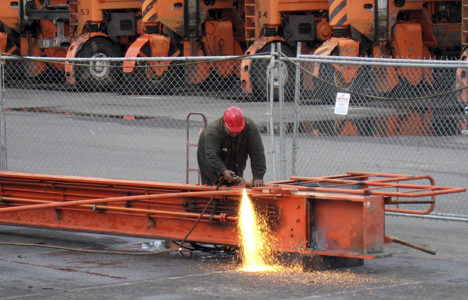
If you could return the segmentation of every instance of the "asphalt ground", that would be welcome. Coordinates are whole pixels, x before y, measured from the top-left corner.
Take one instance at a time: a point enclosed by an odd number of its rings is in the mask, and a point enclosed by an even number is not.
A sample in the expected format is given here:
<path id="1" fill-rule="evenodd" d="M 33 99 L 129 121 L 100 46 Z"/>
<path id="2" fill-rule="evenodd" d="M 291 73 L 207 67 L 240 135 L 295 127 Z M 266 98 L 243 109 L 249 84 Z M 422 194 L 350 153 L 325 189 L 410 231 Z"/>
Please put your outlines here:
<path id="1" fill-rule="evenodd" d="M 155 240 L 132 237 L 125 237 L 11 226 L 0 226 L 0 299 L 465 299 L 468 292 L 468 246 L 466 242 L 467 224 L 463 222 L 449 222 L 401 217 L 387 216 L 386 232 L 390 234 L 436 251 L 434 256 L 397 244 L 388 245 L 385 249 L 388 257 L 365 261 L 363 266 L 323 271 L 304 272 L 293 268 L 286 268 L 279 272 L 256 273 L 240 271 L 238 261 L 231 256 L 197 252 L 191 257 L 186 257 L 171 249 L 160 252 L 165 247 L 152 247 Z M 102 253 L 97 251 L 119 252 L 126 251 L 134 253 L 129 255 Z M 42 247 L 22 246 L 17 243 L 36 244 Z"/>
<path id="2" fill-rule="evenodd" d="M 250 102 L 243 99 L 237 99 L 235 94 L 226 94 L 224 99 L 220 99 L 218 94 L 214 96 L 204 95 L 125 95 L 120 94 L 84 92 L 78 93 L 62 91 L 38 90 L 28 90 L 8 89 L 5 93 L 6 102 L 4 106 L 8 109 L 19 109 L 25 111 L 49 112 L 73 114 L 80 116 L 98 116 L 148 118 L 168 118 L 185 121 L 189 112 L 201 112 L 211 121 L 219 118 L 229 105 L 236 105 L 242 108 L 247 116 L 255 120 L 257 125 L 265 127 L 269 121 L 268 116 L 270 112 L 276 126 L 279 122 L 281 114 L 284 119 L 292 122 L 294 115 L 293 102 L 285 102 L 281 111 L 278 102 L 270 109 L 269 102 Z M 300 107 L 301 111 L 307 112 L 305 120 L 323 121 L 337 118 L 333 105 L 309 105 L 305 104 Z M 396 110 L 390 106 L 384 108 L 380 107 L 374 107 L 370 110 L 364 107 L 350 106 L 346 118 L 358 118 L 369 117 L 369 114 L 377 115 L 393 114 Z M 195 115 L 193 120 L 198 121 Z"/>

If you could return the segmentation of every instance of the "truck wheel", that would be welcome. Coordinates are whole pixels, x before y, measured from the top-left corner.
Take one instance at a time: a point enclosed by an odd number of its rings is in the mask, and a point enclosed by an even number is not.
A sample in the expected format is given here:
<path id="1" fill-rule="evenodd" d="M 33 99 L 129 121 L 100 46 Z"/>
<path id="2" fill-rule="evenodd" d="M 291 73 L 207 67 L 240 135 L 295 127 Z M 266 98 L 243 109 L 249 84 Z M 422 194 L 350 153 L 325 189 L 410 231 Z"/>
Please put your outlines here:
<path id="1" fill-rule="evenodd" d="M 314 77 L 314 83 L 312 96 L 316 103 L 323 104 L 334 104 L 335 100 L 337 89 L 334 78 L 335 69 L 329 64 L 321 63 L 318 77 Z"/>
<path id="2" fill-rule="evenodd" d="M 27 61 L 23 60 L 6 60 L 4 64 L 4 78 L 6 86 L 11 87 L 17 87 L 22 85 L 22 81 L 26 78 L 23 78 L 27 75 L 25 74 Z M 16 45 L 8 38 L 5 52 L 7 53 Z M 10 54 L 17 56 L 20 56 L 19 49 Z"/>
<path id="3" fill-rule="evenodd" d="M 252 89 L 252 95 L 256 101 L 268 101 L 269 87 L 269 79 L 267 76 L 267 72 L 270 60 L 257 59 L 252 61 L 250 72 Z M 294 90 L 295 76 L 294 67 L 292 63 L 285 62 L 284 60 L 280 60 L 272 69 L 273 75 L 273 87 L 275 99 L 278 99 L 280 80 L 280 71 L 282 76 L 284 84 L 284 96 L 285 101 L 294 101 Z M 290 57 L 294 56 L 292 49 L 288 45 L 281 43 L 281 52 L 287 56 Z M 271 44 L 268 44 L 255 54 L 271 54 Z"/>
<path id="4" fill-rule="evenodd" d="M 161 75 L 157 74 L 150 63 L 146 61 L 137 61 L 134 71 L 132 74 L 133 79 L 132 81 L 134 85 L 132 88 L 136 90 L 139 94 L 152 94 L 163 93 L 169 89 L 170 81 L 172 76 L 171 71 L 171 67 L 167 70 Z M 140 51 L 144 54 L 144 57 L 151 57 L 151 53 L 149 44 L 147 42 Z M 168 61 L 161 61 L 162 66 L 167 63 L 171 63 Z M 172 80 L 176 80 L 173 77 Z"/>
<path id="5" fill-rule="evenodd" d="M 366 99 L 366 95 L 373 95 L 372 86 L 371 82 L 372 78 L 371 68 L 361 65 L 357 71 L 357 76 L 350 83 L 346 82 L 341 71 L 338 71 L 331 63 L 321 63 L 318 77 L 314 77 L 312 96 L 314 103 L 324 104 L 328 105 L 335 104 L 336 99 L 336 95 L 338 92 L 351 93 L 351 102 L 353 105 L 365 103 L 368 99 Z M 330 54 L 330 56 L 339 56 L 339 49 L 335 48 Z M 354 66 L 347 65 L 351 68 Z M 341 67 L 346 66 L 340 64 Z"/>
<path id="6" fill-rule="evenodd" d="M 441 99 L 433 108 L 434 113 L 432 127 L 433 125 L 434 134 L 437 136 L 451 136 L 459 134 L 459 130 L 458 126 L 464 118 L 464 110 L 463 103 L 459 102 L 455 94 L 450 94 Z"/>
<path id="7" fill-rule="evenodd" d="M 118 74 L 122 67 L 119 67 L 117 62 L 103 61 L 92 61 L 80 63 L 75 67 L 76 71 L 75 74 L 78 85 L 86 90 L 90 89 L 95 90 L 104 90 L 112 87 L 116 87 L 116 83 L 118 82 Z M 100 37 L 96 37 L 86 42 L 78 53 L 76 57 L 85 58 L 102 58 L 117 57 L 121 56 L 117 47 L 108 39 Z"/>
<path id="8" fill-rule="evenodd" d="M 456 84 L 454 84 L 457 80 L 457 74 L 455 69 L 437 69 L 434 72 L 434 80 L 433 95 L 442 94 L 446 93 L 446 95 L 437 98 L 437 103 L 433 105 L 434 113 L 433 127 L 435 135 L 441 136 L 448 135 L 455 135 L 459 134 L 459 130 L 458 126 L 462 121 L 464 117 L 464 110 L 463 103 L 459 101 L 456 94 L 450 92 L 457 88 Z"/>
<path id="9" fill-rule="evenodd" d="M 336 69 L 331 63 L 322 63 L 320 65 L 319 76 L 314 78 L 314 83 L 313 98 L 319 103 L 328 105 L 336 103 L 335 102 L 337 92 L 346 92 L 351 91 L 360 92 L 360 83 L 363 79 L 361 78 L 363 73 L 362 66 L 358 71 L 357 78 L 353 79 L 350 83 L 345 82 L 341 72 Z M 339 51 L 336 47 L 331 53 L 330 56 L 339 56 Z M 352 95 L 351 99 L 355 102 L 355 95 Z"/>

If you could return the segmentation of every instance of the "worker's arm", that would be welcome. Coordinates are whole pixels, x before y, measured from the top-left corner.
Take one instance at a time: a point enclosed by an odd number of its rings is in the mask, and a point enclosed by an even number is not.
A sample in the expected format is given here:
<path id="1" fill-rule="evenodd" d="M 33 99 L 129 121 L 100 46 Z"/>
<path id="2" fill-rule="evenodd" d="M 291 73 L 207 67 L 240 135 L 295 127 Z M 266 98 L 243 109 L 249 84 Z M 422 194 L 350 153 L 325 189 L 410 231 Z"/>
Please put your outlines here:
<path id="1" fill-rule="evenodd" d="M 206 160 L 211 167 L 215 170 L 217 174 L 223 174 L 223 172 L 227 170 L 225 163 L 221 160 L 222 143 L 222 139 L 219 135 L 217 131 L 214 130 L 206 131 L 204 145 L 204 149 Z"/>

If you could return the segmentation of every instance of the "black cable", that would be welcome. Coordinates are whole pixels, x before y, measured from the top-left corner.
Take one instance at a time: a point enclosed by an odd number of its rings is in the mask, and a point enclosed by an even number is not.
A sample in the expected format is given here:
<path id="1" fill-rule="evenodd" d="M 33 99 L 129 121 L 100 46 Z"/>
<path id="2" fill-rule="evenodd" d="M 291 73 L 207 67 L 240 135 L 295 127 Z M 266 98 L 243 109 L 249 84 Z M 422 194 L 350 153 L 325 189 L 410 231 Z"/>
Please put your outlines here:
<path id="1" fill-rule="evenodd" d="M 43 244 L 30 243 L 8 242 L 0 242 L 0 245 L 15 246 L 41 247 L 46 248 L 58 249 L 63 250 L 80 252 L 95 253 L 111 254 L 128 255 L 148 255 L 165 253 L 175 251 L 172 249 L 167 249 L 155 251 L 147 252 L 137 252 L 127 251 L 109 250 L 89 249 L 69 247 L 63 246 Z"/>
<path id="2" fill-rule="evenodd" d="M 195 222 L 192 227 L 184 238 L 181 242 L 179 246 L 179 251 L 181 255 L 187 256 L 191 256 L 191 250 L 186 247 L 181 246 L 185 243 L 185 242 L 189 236 L 198 224 L 201 219 L 201 218 L 208 208 L 213 200 L 215 196 L 215 194 L 213 194 L 210 199 L 207 203 Z M 217 182 L 215 191 L 217 191 L 223 183 L 224 179 L 223 177 L 219 177 Z M 185 254 L 182 249 L 183 248 L 184 248 L 190 251 L 188 254 Z"/>
<path id="3" fill-rule="evenodd" d="M 314 76 L 314 78 L 325 84 L 329 86 L 338 88 L 343 91 L 351 94 L 357 96 L 364 97 L 375 100 L 400 100 L 404 101 L 409 100 L 424 100 L 454 94 L 463 90 L 468 89 L 468 86 L 465 86 L 458 88 L 445 92 L 424 96 L 416 97 L 412 97 L 392 98 L 376 96 L 371 95 L 367 94 L 363 94 L 349 89 L 345 87 L 339 86 L 315 75 L 309 70 L 300 65 L 299 66 L 300 70 L 309 75 Z M 298 63 L 294 61 L 283 53 L 280 53 L 282 58 L 284 58 L 297 67 Z"/>

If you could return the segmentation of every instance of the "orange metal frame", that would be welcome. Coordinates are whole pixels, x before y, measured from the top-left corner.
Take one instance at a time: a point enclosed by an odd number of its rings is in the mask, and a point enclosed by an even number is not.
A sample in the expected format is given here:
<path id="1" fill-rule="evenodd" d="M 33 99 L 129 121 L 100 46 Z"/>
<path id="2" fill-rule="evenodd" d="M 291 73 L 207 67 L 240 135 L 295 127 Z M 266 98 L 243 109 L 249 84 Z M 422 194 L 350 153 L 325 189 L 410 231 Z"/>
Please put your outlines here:
<path id="1" fill-rule="evenodd" d="M 204 113 L 198 112 L 192 112 L 187 115 L 186 122 L 187 141 L 186 146 L 186 182 L 188 185 L 190 176 L 190 172 L 196 172 L 197 174 L 198 184 L 200 184 L 201 177 L 200 170 L 197 168 L 190 167 L 190 151 L 191 149 L 195 149 L 198 147 L 198 143 L 191 142 L 190 137 L 190 120 L 192 116 L 197 116 L 201 117 L 203 124 L 199 131 L 198 136 L 199 139 L 201 133 L 207 128 L 208 120 Z"/>
<path id="2" fill-rule="evenodd" d="M 10 172 L 0 172 L 0 223 L 13 225 L 34 226 L 103 233 L 151 237 L 182 241 L 200 216 L 200 220 L 186 241 L 238 246 L 239 242 L 237 223 L 237 214 L 243 186 L 217 187 L 183 184 L 139 181 Z M 289 180 L 267 183 L 263 188 L 249 188 L 248 192 L 258 213 L 268 219 L 273 235 L 271 242 L 277 252 L 370 259 L 383 254 L 383 244 L 398 240 L 385 235 L 385 211 L 426 214 L 434 209 L 436 195 L 463 192 L 464 188 L 435 186 L 432 178 L 426 175 L 418 176 L 361 172 L 347 172 L 346 174 L 320 177 L 293 177 Z M 422 210 L 402 209 L 404 205 L 423 205 L 428 207 Z"/>

